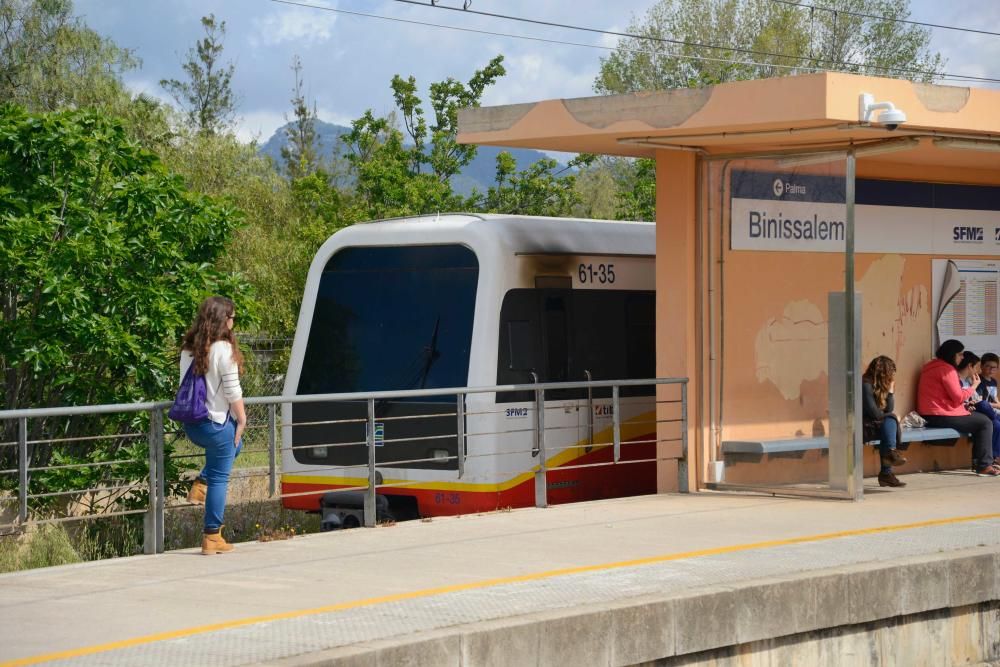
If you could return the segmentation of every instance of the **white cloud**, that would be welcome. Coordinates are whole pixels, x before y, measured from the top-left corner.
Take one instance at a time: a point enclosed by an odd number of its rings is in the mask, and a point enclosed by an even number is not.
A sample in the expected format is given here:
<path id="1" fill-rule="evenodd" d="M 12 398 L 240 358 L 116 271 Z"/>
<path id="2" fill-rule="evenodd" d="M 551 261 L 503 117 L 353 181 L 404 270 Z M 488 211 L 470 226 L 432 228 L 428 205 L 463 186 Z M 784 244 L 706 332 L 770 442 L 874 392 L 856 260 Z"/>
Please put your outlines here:
<path id="1" fill-rule="evenodd" d="M 310 46 L 316 43 L 323 43 L 330 39 L 337 16 L 334 12 L 313 8 L 297 6 L 281 6 L 264 18 L 257 18 L 253 21 L 255 32 L 250 38 L 251 45 L 257 47 L 261 45 L 272 46 L 290 42 L 300 45 Z M 333 7 L 332 3 L 321 0 L 313 0 L 310 4 L 314 7 Z"/>
<path id="2" fill-rule="evenodd" d="M 235 131 L 237 137 L 240 141 L 249 142 L 256 139 L 262 143 L 267 141 L 277 129 L 287 122 L 283 113 L 264 109 L 241 113 Z"/>
<path id="3" fill-rule="evenodd" d="M 598 64 L 592 63 L 590 68 L 580 68 L 577 63 L 573 68 L 552 57 L 545 57 L 534 51 L 521 54 L 513 55 L 505 59 L 507 75 L 498 81 L 497 86 L 486 90 L 483 101 L 484 106 L 538 101 L 543 99 L 579 97 L 593 95 L 592 86 Z"/>

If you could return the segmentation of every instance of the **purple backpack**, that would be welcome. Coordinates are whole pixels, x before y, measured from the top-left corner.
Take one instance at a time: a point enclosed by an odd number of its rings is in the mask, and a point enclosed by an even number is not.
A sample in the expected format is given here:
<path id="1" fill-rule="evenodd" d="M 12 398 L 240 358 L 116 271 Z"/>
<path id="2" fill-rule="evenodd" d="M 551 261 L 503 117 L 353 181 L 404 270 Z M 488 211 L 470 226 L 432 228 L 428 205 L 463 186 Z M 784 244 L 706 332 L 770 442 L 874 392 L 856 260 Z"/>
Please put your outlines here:
<path id="1" fill-rule="evenodd" d="M 205 377 L 194 373 L 194 363 L 193 360 L 182 381 L 177 393 L 175 401 L 168 413 L 169 418 L 184 423 L 196 423 L 208 418 L 208 411 L 206 406 L 207 388 Z"/>

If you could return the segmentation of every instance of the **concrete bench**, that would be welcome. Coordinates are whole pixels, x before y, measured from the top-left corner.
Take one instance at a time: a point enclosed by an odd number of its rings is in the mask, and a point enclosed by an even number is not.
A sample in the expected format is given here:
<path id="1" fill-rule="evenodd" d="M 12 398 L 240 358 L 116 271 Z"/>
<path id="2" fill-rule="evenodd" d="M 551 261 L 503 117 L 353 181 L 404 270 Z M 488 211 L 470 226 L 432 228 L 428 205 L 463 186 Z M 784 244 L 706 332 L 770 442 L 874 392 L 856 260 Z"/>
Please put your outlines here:
<path id="1" fill-rule="evenodd" d="M 807 451 L 814 450 L 828 451 L 829 445 L 828 436 L 802 437 L 751 441 L 747 440 L 722 442 L 722 453 L 725 460 L 734 462 L 738 461 L 757 462 L 764 456 L 774 457 L 801 458 Z M 906 449 L 910 442 L 924 442 L 931 445 L 952 446 L 963 435 L 954 429 L 926 427 L 928 428 L 902 428 L 900 449 Z M 880 444 L 878 439 L 865 444 L 874 445 Z"/>

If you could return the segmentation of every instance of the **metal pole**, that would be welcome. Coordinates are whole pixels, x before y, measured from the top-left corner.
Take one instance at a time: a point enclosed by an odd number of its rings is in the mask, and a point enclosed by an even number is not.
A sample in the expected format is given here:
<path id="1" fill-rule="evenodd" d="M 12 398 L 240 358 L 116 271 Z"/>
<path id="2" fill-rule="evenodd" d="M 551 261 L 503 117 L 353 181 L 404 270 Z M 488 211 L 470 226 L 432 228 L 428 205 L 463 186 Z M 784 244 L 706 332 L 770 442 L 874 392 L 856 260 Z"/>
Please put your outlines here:
<path id="1" fill-rule="evenodd" d="M 587 405 L 588 415 L 587 419 L 588 431 L 588 443 L 585 449 L 586 454 L 591 451 L 594 443 L 594 414 L 593 391 L 593 387 L 588 384 L 587 391 Z M 583 370 L 588 383 L 592 383 L 592 373 L 588 370 Z"/>
<path id="2" fill-rule="evenodd" d="M 456 455 L 458 464 L 458 476 L 460 479 L 464 476 L 465 468 L 465 461 L 467 453 L 467 449 L 465 431 L 465 394 L 459 393 L 457 397 L 456 407 L 457 425 Z"/>
<path id="3" fill-rule="evenodd" d="M 277 404 L 268 404 L 268 439 L 269 471 L 269 497 L 274 497 L 277 487 L 276 473 L 277 457 L 277 421 L 276 416 L 277 408 Z"/>
<path id="4" fill-rule="evenodd" d="M 19 483 L 18 491 L 19 493 L 19 521 L 22 525 L 27 522 L 28 514 L 28 499 L 29 491 L 27 437 L 27 418 L 20 418 L 18 421 L 18 461 Z"/>
<path id="5" fill-rule="evenodd" d="M 369 398 L 367 402 L 368 408 L 367 433 L 368 461 L 368 487 L 364 499 L 364 526 L 369 527 L 376 527 L 376 490 L 375 447 L 375 398 Z"/>
<path id="6" fill-rule="evenodd" d="M 862 500 L 863 494 L 860 443 L 856 433 L 855 386 L 858 375 L 858 361 L 855 351 L 856 342 L 855 331 L 855 195 L 856 158 L 853 148 L 847 151 L 846 169 L 845 279 L 845 340 L 847 368 L 846 396 L 847 470 L 847 488 L 849 496 L 855 500 Z"/>
<path id="7" fill-rule="evenodd" d="M 164 553 L 165 529 L 165 478 L 164 425 L 162 409 L 153 409 L 151 416 L 151 428 L 155 441 L 157 482 L 156 507 L 155 517 L 156 525 L 155 535 L 156 541 L 156 553 Z"/>
<path id="8" fill-rule="evenodd" d="M 544 409 L 544 389 L 536 389 L 536 443 L 539 460 L 539 465 L 535 475 L 535 506 L 541 508 L 547 507 L 547 480 L 546 459 L 544 437 L 545 426 Z"/>
<path id="9" fill-rule="evenodd" d="M 678 489 L 680 493 L 689 493 L 688 476 L 688 436 L 687 383 L 680 383 L 681 399 L 681 456 L 678 462 Z"/>
<path id="10" fill-rule="evenodd" d="M 156 534 L 157 530 L 156 511 L 156 498 L 158 486 L 157 481 L 157 460 L 155 438 L 155 410 L 150 410 L 150 417 L 148 439 L 148 502 L 147 511 L 144 517 L 144 554 L 157 554 L 157 545 Z"/>
<path id="11" fill-rule="evenodd" d="M 620 462 L 621 438 L 619 401 L 620 393 L 620 387 L 616 385 L 612 387 L 613 444 L 613 459 L 615 463 Z"/>

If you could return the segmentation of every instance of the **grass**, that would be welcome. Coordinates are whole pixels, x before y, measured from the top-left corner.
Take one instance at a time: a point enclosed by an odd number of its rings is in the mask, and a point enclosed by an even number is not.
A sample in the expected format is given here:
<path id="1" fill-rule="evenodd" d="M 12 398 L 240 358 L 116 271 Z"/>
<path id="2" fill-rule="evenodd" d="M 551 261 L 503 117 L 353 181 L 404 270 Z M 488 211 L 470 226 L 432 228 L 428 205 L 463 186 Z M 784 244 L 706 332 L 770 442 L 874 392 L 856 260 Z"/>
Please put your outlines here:
<path id="1" fill-rule="evenodd" d="M 0 573 L 139 554 L 143 552 L 143 514 L 120 517 L 97 518 L 69 523 L 45 524 L 10 535 L 0 535 Z M 231 542 L 284 540 L 320 531 L 320 515 L 283 508 L 281 500 L 268 498 L 268 481 L 266 475 L 236 474 L 231 478 L 225 517 L 224 536 Z M 204 507 L 187 505 L 183 498 L 169 498 L 165 514 L 165 550 L 174 550 L 201 546 Z"/>

